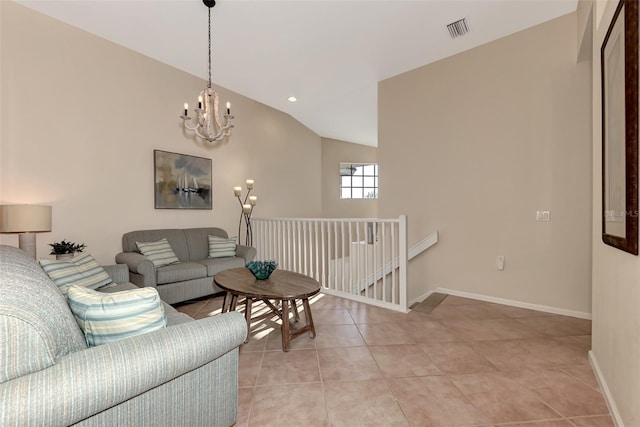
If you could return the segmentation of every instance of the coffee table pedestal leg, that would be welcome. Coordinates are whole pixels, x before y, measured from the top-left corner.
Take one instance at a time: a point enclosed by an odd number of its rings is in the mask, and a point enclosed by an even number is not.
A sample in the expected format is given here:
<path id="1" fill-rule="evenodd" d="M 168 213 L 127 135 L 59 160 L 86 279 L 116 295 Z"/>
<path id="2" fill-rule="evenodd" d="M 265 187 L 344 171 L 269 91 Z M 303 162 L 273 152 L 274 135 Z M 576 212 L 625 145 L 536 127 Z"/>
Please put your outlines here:
<path id="1" fill-rule="evenodd" d="M 228 291 L 227 291 L 224 297 L 221 312 L 223 313 L 231 311 L 235 311 L 238 296 Z"/>
<path id="2" fill-rule="evenodd" d="M 309 329 L 309 337 L 311 338 L 315 338 L 316 334 L 312 316 L 309 302 L 307 298 L 303 299 L 303 306 L 305 314 L 305 318 L 307 326 Z"/>
<path id="3" fill-rule="evenodd" d="M 291 300 L 291 308 L 293 312 L 294 316 L 294 321 L 297 322 L 299 321 L 299 316 L 298 309 L 295 298 L 294 300 Z"/>
<path id="4" fill-rule="evenodd" d="M 251 314 L 253 298 L 246 297 L 245 302 L 245 317 L 247 325 L 247 335 L 245 340 L 244 343 L 248 343 L 251 329 Z"/>
<path id="5" fill-rule="evenodd" d="M 290 346 L 291 334 L 289 320 L 289 301 L 285 300 L 282 300 L 282 315 L 281 319 L 282 323 L 281 329 L 282 341 L 282 345 L 283 351 L 288 352 Z"/>

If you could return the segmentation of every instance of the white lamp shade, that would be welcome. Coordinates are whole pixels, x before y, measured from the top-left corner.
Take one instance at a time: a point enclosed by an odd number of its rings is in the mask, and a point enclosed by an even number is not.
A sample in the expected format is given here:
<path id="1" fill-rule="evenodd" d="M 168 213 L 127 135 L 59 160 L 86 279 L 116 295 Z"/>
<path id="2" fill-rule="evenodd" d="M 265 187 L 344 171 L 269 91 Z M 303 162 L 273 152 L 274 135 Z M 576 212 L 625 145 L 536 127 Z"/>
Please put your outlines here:
<path id="1" fill-rule="evenodd" d="M 0 233 L 14 233 L 37 232 L 46 232 L 51 231 L 51 206 L 31 205 L 0 205 Z"/>

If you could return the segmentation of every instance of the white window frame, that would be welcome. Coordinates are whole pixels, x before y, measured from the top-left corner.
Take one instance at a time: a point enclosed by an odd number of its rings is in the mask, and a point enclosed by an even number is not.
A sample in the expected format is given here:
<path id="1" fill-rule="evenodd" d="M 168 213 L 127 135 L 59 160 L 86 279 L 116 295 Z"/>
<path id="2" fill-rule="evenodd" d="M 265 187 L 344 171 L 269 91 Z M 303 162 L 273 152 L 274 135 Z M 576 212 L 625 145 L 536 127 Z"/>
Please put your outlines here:
<path id="1" fill-rule="evenodd" d="M 374 200 L 378 198 L 379 188 L 379 168 L 377 163 L 371 162 L 340 162 L 339 189 L 339 195 L 341 200 L 358 199 Z"/>

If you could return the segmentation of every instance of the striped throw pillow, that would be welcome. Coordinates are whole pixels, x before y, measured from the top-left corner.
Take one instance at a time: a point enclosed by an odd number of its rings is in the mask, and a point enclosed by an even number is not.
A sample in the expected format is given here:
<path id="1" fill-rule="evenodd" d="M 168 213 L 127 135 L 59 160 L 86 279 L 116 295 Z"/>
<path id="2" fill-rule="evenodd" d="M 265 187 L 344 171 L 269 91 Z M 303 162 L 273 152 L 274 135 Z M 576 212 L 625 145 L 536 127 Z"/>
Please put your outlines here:
<path id="1" fill-rule="evenodd" d="M 156 289 L 149 287 L 125 291 L 109 293 L 104 293 L 78 286 L 71 286 L 68 291 L 69 304 L 78 324 L 83 331 L 88 346 L 96 346 L 150 332 L 166 327 L 166 320 L 163 305 Z"/>
<path id="2" fill-rule="evenodd" d="M 153 263 L 156 268 L 181 262 L 179 260 L 173 251 L 167 239 L 165 238 L 155 242 L 136 242 L 136 245 L 139 251 Z"/>
<path id="3" fill-rule="evenodd" d="M 97 289 L 101 287 L 112 283 L 111 277 L 107 273 L 90 254 L 80 254 L 67 261 L 42 259 L 39 262 L 42 267 L 52 281 L 58 286 L 62 293 L 66 295 L 68 288 L 73 285 L 76 285 L 93 289 Z"/>
<path id="4" fill-rule="evenodd" d="M 236 256 L 236 237 L 228 238 L 223 238 L 216 236 L 208 235 L 209 254 L 209 258 L 213 258 L 232 257 Z"/>

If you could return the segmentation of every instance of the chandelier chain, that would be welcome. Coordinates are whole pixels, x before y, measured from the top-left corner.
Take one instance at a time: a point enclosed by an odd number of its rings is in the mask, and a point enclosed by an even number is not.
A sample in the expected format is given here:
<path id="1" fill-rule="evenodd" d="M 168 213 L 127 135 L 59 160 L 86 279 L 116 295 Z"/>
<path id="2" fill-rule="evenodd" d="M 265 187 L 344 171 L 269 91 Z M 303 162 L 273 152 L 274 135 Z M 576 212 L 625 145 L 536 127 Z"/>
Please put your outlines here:
<path id="1" fill-rule="evenodd" d="M 211 88 L 211 8 L 208 8 L 208 56 L 209 60 L 208 65 L 208 87 Z"/>

